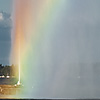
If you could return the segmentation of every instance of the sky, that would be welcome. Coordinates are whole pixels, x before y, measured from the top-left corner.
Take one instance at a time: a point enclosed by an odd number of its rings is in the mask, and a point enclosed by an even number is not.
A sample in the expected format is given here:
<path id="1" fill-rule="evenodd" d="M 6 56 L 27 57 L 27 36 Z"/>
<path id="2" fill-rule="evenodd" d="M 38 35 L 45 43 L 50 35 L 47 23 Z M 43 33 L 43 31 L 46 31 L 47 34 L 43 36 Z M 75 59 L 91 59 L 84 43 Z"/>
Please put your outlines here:
<path id="1" fill-rule="evenodd" d="M 11 27 L 11 21 L 12 7 L 12 0 L 0 0 L 0 63 L 4 65 L 8 65 L 9 63 L 9 58 L 11 46 L 11 29 L 12 25 Z"/>
<path id="2" fill-rule="evenodd" d="M 12 0 L 0 0 L 0 11 L 3 11 L 7 13 L 11 13 L 12 11 Z"/>
<path id="3" fill-rule="evenodd" d="M 35 49 L 36 51 L 37 56 L 36 61 L 37 59 L 36 65 L 36 69 L 31 66 L 29 68 L 30 73 L 30 77 L 32 76 L 34 77 L 28 79 L 28 82 L 30 82 L 30 87 L 33 83 L 37 86 L 31 92 L 29 89 L 29 96 L 33 96 L 33 93 L 35 97 L 60 98 L 93 98 L 95 97 L 100 98 L 100 88 L 99 90 L 100 84 L 100 66 L 99 68 L 100 62 L 100 10 L 100 0 L 65 0 L 67 1 L 62 8 L 58 15 L 55 19 L 53 23 L 56 23 L 55 26 L 54 30 L 50 30 L 50 33 L 55 34 L 53 35 L 46 35 L 45 33 L 44 39 L 39 41 L 39 43 Z M 0 0 L 0 53 L 0 63 L 5 64 L 9 64 L 9 58 L 11 46 L 11 32 L 12 26 L 11 22 L 12 6 L 12 1 L 10 0 Z M 35 69 L 36 73 L 36 74 L 39 78 L 33 76 L 33 72 Z M 30 59 L 30 64 L 33 64 L 33 59 Z M 35 83 L 37 80 L 36 85 Z M 30 56 L 32 56 L 31 53 Z M 42 79 L 42 84 L 41 82 Z M 36 90 L 38 91 L 33 91 Z"/>

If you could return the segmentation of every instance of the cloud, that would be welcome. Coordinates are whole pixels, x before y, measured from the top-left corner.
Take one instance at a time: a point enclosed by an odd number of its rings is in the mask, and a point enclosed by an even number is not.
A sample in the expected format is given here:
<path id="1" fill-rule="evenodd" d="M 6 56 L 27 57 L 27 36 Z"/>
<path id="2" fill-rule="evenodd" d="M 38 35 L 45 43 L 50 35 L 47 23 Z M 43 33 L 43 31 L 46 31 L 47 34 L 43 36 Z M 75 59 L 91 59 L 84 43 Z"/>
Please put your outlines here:
<path id="1" fill-rule="evenodd" d="M 9 59 L 8 61 L 9 55 L 9 54 L 11 46 L 11 17 L 9 16 L 12 16 L 8 13 L 4 12 L 0 12 L 0 63 L 5 64 L 9 64 Z M 5 59 L 6 58 L 8 59 Z"/>
<path id="2" fill-rule="evenodd" d="M 1 22 L 4 18 L 3 19 L 3 15 L 4 14 L 0 13 L 0 20 Z"/>
<path id="3" fill-rule="evenodd" d="M 0 28 L 10 28 L 11 26 L 11 16 L 10 18 L 11 15 L 5 12 L 0 12 Z"/>
<path id="4" fill-rule="evenodd" d="M 10 40 L 11 27 L 11 23 L 10 14 L 4 12 L 0 12 L 0 41 L 10 41 L 11 39 Z"/>

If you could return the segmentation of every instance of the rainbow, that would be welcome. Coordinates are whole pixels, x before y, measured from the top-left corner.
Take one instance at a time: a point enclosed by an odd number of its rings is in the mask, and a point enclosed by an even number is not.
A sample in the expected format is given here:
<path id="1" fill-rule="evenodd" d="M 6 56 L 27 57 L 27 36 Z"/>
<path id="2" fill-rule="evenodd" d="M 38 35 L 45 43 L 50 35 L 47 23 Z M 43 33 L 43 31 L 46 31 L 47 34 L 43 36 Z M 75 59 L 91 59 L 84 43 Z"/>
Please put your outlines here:
<path id="1" fill-rule="evenodd" d="M 45 39 L 46 36 L 50 36 L 54 35 L 53 32 L 53 31 L 56 26 L 56 18 L 59 18 L 60 14 L 59 12 L 60 12 L 65 3 L 67 3 L 67 0 L 14 0 L 14 6 L 13 17 L 13 21 L 12 38 L 12 47 L 11 52 L 10 63 L 15 64 L 19 66 L 20 66 L 20 70 L 19 70 L 21 75 L 21 79 L 20 79 L 23 84 L 28 85 L 31 83 L 27 80 L 30 79 L 30 71 L 31 73 L 35 79 L 39 77 L 37 75 L 36 73 L 39 69 L 34 66 L 38 63 L 40 62 L 37 62 L 38 56 L 39 56 L 37 51 L 36 50 L 37 47 L 41 46 L 41 40 L 42 42 L 44 38 Z M 41 78 L 40 82 L 40 84 L 42 80 Z"/>

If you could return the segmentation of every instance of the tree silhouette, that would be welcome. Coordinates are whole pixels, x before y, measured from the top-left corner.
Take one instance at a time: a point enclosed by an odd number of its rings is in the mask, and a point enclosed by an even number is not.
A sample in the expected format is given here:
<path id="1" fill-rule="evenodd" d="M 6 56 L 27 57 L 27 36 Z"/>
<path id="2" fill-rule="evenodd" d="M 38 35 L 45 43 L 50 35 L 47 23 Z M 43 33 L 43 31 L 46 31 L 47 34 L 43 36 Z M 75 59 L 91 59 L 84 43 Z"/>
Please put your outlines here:
<path id="1" fill-rule="evenodd" d="M 10 65 L 3 66 L 1 63 L 0 65 L 0 76 L 4 76 L 3 75 L 6 77 L 7 76 L 13 77 L 17 75 L 16 72 L 18 70 L 15 70 L 16 68 L 17 67 L 13 65 L 9 66 Z"/>

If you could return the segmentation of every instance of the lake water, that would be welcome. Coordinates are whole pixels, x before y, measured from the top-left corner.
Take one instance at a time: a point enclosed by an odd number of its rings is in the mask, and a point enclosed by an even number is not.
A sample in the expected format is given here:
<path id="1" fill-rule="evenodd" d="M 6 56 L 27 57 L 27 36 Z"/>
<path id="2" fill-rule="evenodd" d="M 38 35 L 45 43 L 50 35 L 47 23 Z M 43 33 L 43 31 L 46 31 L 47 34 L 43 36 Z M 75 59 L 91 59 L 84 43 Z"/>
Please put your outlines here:
<path id="1" fill-rule="evenodd" d="M 15 78 L 0 78 L 0 85 L 13 85 L 17 83 L 17 79 Z"/>

